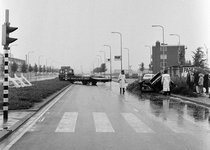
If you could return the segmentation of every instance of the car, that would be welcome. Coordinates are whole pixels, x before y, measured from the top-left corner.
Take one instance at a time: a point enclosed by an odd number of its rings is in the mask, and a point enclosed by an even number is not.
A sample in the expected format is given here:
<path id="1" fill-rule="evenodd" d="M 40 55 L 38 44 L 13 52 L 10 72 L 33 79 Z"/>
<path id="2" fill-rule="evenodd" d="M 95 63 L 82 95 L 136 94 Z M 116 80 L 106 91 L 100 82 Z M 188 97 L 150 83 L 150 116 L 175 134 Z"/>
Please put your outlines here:
<path id="1" fill-rule="evenodd" d="M 153 78 L 154 76 L 154 74 L 144 74 L 143 78 L 141 79 L 145 80 L 149 80 Z"/>

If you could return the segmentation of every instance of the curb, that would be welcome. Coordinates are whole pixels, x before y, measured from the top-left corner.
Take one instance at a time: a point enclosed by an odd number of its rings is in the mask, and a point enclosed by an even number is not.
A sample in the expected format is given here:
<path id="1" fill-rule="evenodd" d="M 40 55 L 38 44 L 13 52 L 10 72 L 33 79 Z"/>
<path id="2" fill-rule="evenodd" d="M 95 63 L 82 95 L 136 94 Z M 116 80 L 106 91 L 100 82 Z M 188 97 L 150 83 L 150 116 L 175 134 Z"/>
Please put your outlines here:
<path id="1" fill-rule="evenodd" d="M 2 135 L 0 135 L 0 142 L 1 142 L 7 137 L 13 133 L 13 132 L 17 130 L 25 123 L 40 110 L 50 102 L 56 97 L 69 87 L 73 85 L 71 84 L 70 84 L 59 91 L 53 94 L 44 100 L 46 101 L 46 102 L 42 104 L 39 108 L 35 109 L 28 109 L 25 111 L 31 111 L 33 112 L 29 114 L 23 118 L 15 124 L 8 129 L 9 130 L 4 130 L 0 131 Z"/>
<path id="2" fill-rule="evenodd" d="M 190 98 L 178 95 L 172 94 L 171 95 L 172 97 L 181 98 L 183 100 L 195 103 L 206 107 L 210 107 L 210 104 L 205 103 L 194 100 L 192 99 L 194 98 Z"/>

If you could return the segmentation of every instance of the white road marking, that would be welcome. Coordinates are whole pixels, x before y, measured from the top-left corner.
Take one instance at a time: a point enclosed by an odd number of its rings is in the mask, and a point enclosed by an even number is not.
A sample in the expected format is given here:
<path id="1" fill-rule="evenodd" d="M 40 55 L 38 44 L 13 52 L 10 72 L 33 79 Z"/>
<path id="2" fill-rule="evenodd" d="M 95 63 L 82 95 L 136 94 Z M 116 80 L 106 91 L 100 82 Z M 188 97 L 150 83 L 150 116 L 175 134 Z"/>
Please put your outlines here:
<path id="1" fill-rule="evenodd" d="M 147 132 L 151 133 L 153 133 L 155 132 L 144 123 L 135 116 L 134 114 L 130 113 L 121 113 L 121 114 L 124 118 L 132 127 L 137 133 L 149 133 Z"/>
<path id="2" fill-rule="evenodd" d="M 12 140 L 3 150 L 9 150 L 23 135 L 30 130 L 33 126 L 47 111 L 59 100 L 60 100 L 60 98 L 68 92 L 71 87 L 72 89 L 72 86 L 71 86 L 68 88 L 57 97 L 45 107 L 44 107 L 34 116 L 30 119 L 28 121 L 25 125 L 26 125 L 26 126 L 22 132 L 22 128 L 19 130 L 21 130 L 20 134 L 19 134 L 13 139 Z"/>
<path id="3" fill-rule="evenodd" d="M 137 109 L 133 108 L 134 111 L 139 112 Z"/>
<path id="4" fill-rule="evenodd" d="M 76 123 L 78 115 L 78 112 L 65 112 L 55 132 L 75 132 Z"/>
<path id="5" fill-rule="evenodd" d="M 106 114 L 101 112 L 93 112 L 94 123 L 95 123 L 96 132 L 115 132 Z"/>

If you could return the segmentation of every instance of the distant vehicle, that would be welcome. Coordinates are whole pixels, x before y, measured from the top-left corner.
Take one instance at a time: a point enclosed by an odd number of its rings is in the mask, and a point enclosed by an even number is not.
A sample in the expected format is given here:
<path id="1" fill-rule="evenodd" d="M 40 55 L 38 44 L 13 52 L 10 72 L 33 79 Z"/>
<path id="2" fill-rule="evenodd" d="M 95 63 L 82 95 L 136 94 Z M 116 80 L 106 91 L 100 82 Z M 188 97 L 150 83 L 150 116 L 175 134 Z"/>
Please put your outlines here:
<path id="1" fill-rule="evenodd" d="M 74 70 L 70 68 L 67 66 L 63 67 L 62 66 L 60 70 L 59 71 L 59 80 L 62 81 L 64 80 L 69 81 L 72 83 L 77 82 L 82 82 L 83 85 L 86 85 L 91 83 L 92 85 L 96 85 L 98 81 L 99 82 L 111 82 L 111 79 L 109 78 L 95 76 L 87 75 L 88 74 L 84 75 L 76 75 L 74 74 Z"/>
<path id="2" fill-rule="evenodd" d="M 145 80 L 149 80 L 153 78 L 154 76 L 154 74 L 144 74 L 143 78 L 141 79 Z"/>

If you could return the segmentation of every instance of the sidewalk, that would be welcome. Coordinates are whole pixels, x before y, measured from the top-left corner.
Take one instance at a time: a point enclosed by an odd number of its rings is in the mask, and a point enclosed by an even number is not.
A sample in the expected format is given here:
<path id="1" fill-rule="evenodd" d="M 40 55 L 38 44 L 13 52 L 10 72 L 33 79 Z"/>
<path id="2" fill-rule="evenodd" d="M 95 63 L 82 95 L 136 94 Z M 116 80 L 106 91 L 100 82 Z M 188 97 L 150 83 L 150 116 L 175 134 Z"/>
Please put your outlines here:
<path id="1" fill-rule="evenodd" d="M 171 96 L 179 98 L 183 100 L 195 103 L 203 106 L 210 107 L 210 99 L 209 97 L 208 99 L 209 95 L 204 95 L 194 98 L 196 97 L 189 97 L 173 94 L 171 94 Z"/>

